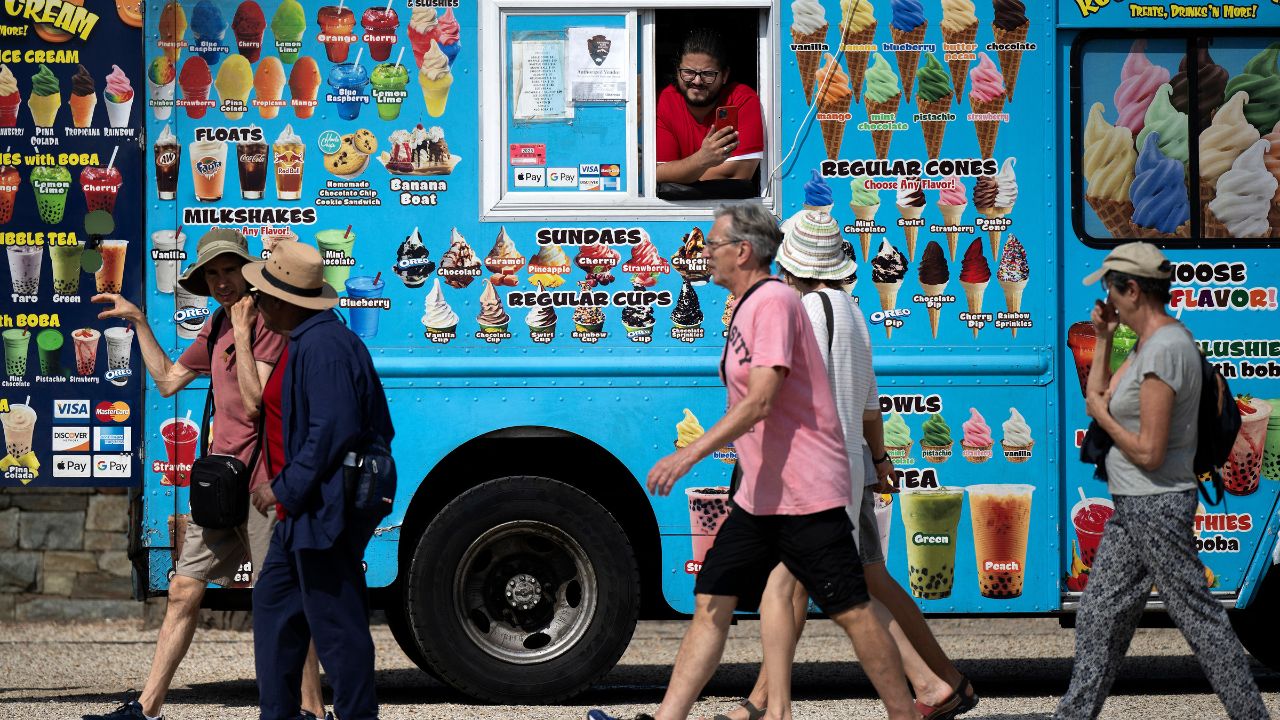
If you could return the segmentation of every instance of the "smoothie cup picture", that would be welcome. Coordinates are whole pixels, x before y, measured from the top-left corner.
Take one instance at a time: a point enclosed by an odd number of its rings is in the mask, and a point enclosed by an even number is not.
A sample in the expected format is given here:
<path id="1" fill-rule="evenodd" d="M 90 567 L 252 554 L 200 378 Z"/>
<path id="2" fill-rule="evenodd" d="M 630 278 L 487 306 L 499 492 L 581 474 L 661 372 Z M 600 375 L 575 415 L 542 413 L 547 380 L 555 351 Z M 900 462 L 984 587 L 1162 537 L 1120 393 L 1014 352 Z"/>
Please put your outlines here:
<path id="1" fill-rule="evenodd" d="M 198 425 L 187 417 L 166 419 L 161 425 L 160 433 L 165 446 L 168 461 L 162 472 L 161 484 L 182 487 L 189 486 L 191 468 L 196 456 L 200 430 Z"/>
<path id="2" fill-rule="evenodd" d="M 1236 400 L 1240 412 L 1242 424 L 1222 473 L 1224 488 L 1228 493 L 1239 496 L 1250 495 L 1258 489 L 1269 424 L 1273 409 L 1270 403 L 1264 400 L 1247 396 L 1238 396 Z"/>
<path id="3" fill-rule="evenodd" d="M 49 377 L 63 376 L 64 372 L 61 363 L 61 351 L 64 345 L 64 338 L 60 331 L 50 328 L 41 331 L 36 337 L 36 342 L 38 349 L 41 375 Z"/>
<path id="4" fill-rule="evenodd" d="M 49 245 L 49 254 L 52 267 L 54 294 L 61 296 L 75 296 L 79 294 L 79 286 L 82 269 L 81 265 L 84 243 L 78 242 L 68 245 Z"/>
<path id="5" fill-rule="evenodd" d="M 1138 339 L 1137 334 L 1128 326 L 1121 324 L 1117 328 L 1113 336 L 1110 357 L 1110 365 L 1112 373 L 1115 373 L 1127 358 L 1137 343 Z"/>
<path id="6" fill-rule="evenodd" d="M 194 193 L 197 200 L 207 202 L 215 202 L 222 199 L 224 186 L 227 154 L 227 143 L 223 141 L 198 141 L 191 143 L 189 149 Z"/>
<path id="7" fill-rule="evenodd" d="M 902 492 L 899 497 L 905 531 L 910 590 L 915 598 L 940 599 L 950 597 L 954 580 L 956 535 L 964 499 L 964 489 L 941 487 L 932 489 L 909 489 Z"/>
<path id="8" fill-rule="evenodd" d="M 97 293 L 120 293 L 122 288 L 128 241 L 121 239 L 108 239 L 101 242 L 99 249 L 102 259 L 102 265 L 95 274 Z"/>
<path id="9" fill-rule="evenodd" d="M 1022 595 L 1033 487 L 1029 485 L 1000 485 L 988 484 L 969 486 L 970 510 L 980 591 L 983 597 L 997 599 L 1010 599 Z"/>
<path id="10" fill-rule="evenodd" d="M 185 233 L 173 230 L 154 231 L 151 236 L 152 244 L 152 258 L 155 268 L 156 291 L 171 295 L 174 291 L 180 263 L 186 259 L 184 249 L 187 237 Z"/>
<path id="11" fill-rule="evenodd" d="M 1109 500 L 1101 498 L 1084 498 L 1075 504 L 1071 512 L 1071 518 L 1078 540 L 1081 562 L 1088 567 L 1092 567 L 1102 536 L 1106 522 L 1115 514 L 1114 504 Z"/>
<path id="12" fill-rule="evenodd" d="M 59 224 L 63 218 L 66 200 L 71 184 L 71 174 L 65 166 L 50 167 L 46 166 L 39 166 L 32 169 L 30 178 L 40 217 L 43 222 L 50 224 Z"/>
<path id="13" fill-rule="evenodd" d="M 126 327 L 112 327 L 103 332 L 106 341 L 108 360 L 108 371 L 105 378 L 117 387 L 126 385 L 131 374 L 130 363 L 131 350 L 134 337 L 134 331 Z"/>
<path id="14" fill-rule="evenodd" d="M 692 562 L 700 566 L 705 559 L 706 553 L 714 543 L 716 535 L 731 509 L 729 505 L 729 488 L 721 486 L 715 487 L 693 488 L 685 490 L 689 507 L 692 544 Z"/>
<path id="15" fill-rule="evenodd" d="M 23 246 L 11 245 L 6 250 L 9 268 L 11 276 L 12 292 L 17 295 L 30 296 L 38 295 L 39 289 L 43 251 L 39 246 Z"/>
<path id="16" fill-rule="evenodd" d="M 1270 399 L 1265 402 L 1272 407 L 1272 412 L 1267 425 L 1267 431 L 1261 473 L 1266 478 L 1275 481 L 1280 481 L 1280 415 L 1275 412 L 1276 405 L 1280 403 L 1280 399 Z"/>
<path id="17" fill-rule="evenodd" d="M 17 193 L 20 183 L 20 176 L 16 168 L 11 166 L 2 166 L 0 170 L 0 225 L 6 224 L 12 220 Z"/>
<path id="18" fill-rule="evenodd" d="M 90 328 L 82 328 L 72 332 L 72 337 L 76 360 L 76 371 L 78 376 L 90 376 L 95 373 L 99 341 L 102 333 Z"/>
<path id="19" fill-rule="evenodd" d="M 372 7 L 364 11 L 361 17 L 361 24 L 364 30 L 363 40 L 369 45 L 371 58 L 377 61 L 386 61 L 390 54 L 390 49 L 397 39 L 398 16 L 395 10 L 388 4 L 382 7 Z"/>
<path id="20" fill-rule="evenodd" d="M 1086 321 L 1075 323 L 1069 327 L 1067 343 L 1072 352 L 1081 390 L 1082 396 L 1086 392 L 1088 376 L 1091 370 L 1096 342 L 1096 332 L 1091 322 Z"/>
<path id="21" fill-rule="evenodd" d="M 331 5 L 327 5 L 320 8 L 317 15 L 317 22 L 320 27 L 320 33 L 318 40 L 325 45 L 327 57 L 330 62 L 337 63 L 346 62 L 350 47 L 358 38 L 353 33 L 355 22 L 354 14 L 349 8 Z"/>
<path id="22" fill-rule="evenodd" d="M 174 319 L 178 326 L 177 331 L 178 337 L 182 339 L 194 339 L 198 334 L 209 316 L 209 312 L 207 308 L 208 297 L 191 294 L 179 285 L 175 285 L 174 293 L 175 301 L 175 308 Z"/>
<path id="23" fill-rule="evenodd" d="M 0 335 L 3 339 L 5 358 L 6 375 L 12 378 L 23 378 L 26 374 L 31 334 L 27 329 L 6 329 Z"/>
<path id="24" fill-rule="evenodd" d="M 350 319 L 350 328 L 357 336 L 365 338 L 376 336 L 378 331 L 380 307 L 376 306 L 362 307 L 356 306 L 360 303 L 354 303 L 348 308 Z M 345 283 L 345 288 L 349 299 L 357 301 L 362 299 L 381 298 L 386 284 L 377 277 L 359 276 L 348 279 Z"/>
<path id="25" fill-rule="evenodd" d="M 9 455 L 16 459 L 28 454 L 32 451 L 32 439 L 37 418 L 37 414 L 32 408 L 25 404 L 18 403 L 10 406 L 9 412 L 0 414 L 0 423 L 3 427 L 6 449 Z"/>
<path id="26" fill-rule="evenodd" d="M 360 64 L 345 63 L 334 66 L 329 73 L 328 82 L 332 90 L 327 99 L 337 107 L 339 117 L 346 120 L 352 120 L 358 118 L 362 105 L 369 101 L 369 97 L 366 93 L 366 88 L 369 84 L 369 76 Z"/>
<path id="27" fill-rule="evenodd" d="M 305 147 L 300 136 L 293 132 L 291 125 L 286 125 L 272 145 L 272 150 L 275 173 L 276 197 L 281 200 L 295 200 L 300 199 L 305 159 Z"/>
<path id="28" fill-rule="evenodd" d="M 322 230 L 315 234 L 316 242 L 324 261 L 324 281 L 339 292 L 343 291 L 350 272 L 353 245 L 356 239 L 356 233 L 350 229 Z"/>
<path id="29" fill-rule="evenodd" d="M 374 68 L 371 78 L 373 98 L 375 102 L 379 117 L 384 120 L 393 120 L 398 118 L 403 103 L 407 96 L 405 89 L 409 80 L 409 74 L 407 68 L 402 65 L 385 63 Z"/>
<path id="30" fill-rule="evenodd" d="M 104 167 L 88 166 L 82 169 L 80 176 L 81 187 L 84 194 L 87 211 L 104 210 L 109 213 L 113 213 L 119 191 L 123 183 L 120 171 L 114 167 Z"/>

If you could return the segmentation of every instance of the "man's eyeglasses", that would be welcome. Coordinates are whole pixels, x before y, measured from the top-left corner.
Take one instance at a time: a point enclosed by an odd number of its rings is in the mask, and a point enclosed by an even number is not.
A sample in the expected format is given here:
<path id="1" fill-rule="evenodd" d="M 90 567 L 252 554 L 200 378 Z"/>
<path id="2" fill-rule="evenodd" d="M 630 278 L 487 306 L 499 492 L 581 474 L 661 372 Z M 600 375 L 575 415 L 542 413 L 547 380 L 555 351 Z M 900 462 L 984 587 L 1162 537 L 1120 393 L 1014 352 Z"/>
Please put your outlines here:
<path id="1" fill-rule="evenodd" d="M 709 250 L 713 250 L 721 246 L 734 244 L 738 244 L 745 241 L 739 239 L 732 239 L 730 240 L 705 242 L 703 246 Z"/>
<path id="2" fill-rule="evenodd" d="M 710 84 L 715 82 L 721 71 L 700 71 L 688 68 L 677 68 L 680 78 L 686 83 L 691 82 L 696 78 L 700 79 L 704 84 Z"/>

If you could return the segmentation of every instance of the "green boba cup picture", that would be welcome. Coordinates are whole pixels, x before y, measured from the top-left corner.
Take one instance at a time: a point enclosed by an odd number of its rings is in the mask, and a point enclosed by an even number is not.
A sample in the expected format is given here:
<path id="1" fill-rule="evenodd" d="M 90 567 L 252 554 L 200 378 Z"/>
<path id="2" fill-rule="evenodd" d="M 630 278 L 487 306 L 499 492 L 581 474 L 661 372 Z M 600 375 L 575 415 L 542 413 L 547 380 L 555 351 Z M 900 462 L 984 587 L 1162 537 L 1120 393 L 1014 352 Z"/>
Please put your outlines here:
<path id="1" fill-rule="evenodd" d="M 71 174 L 64 166 L 53 167 L 41 166 L 33 169 L 31 173 L 31 181 L 39 215 L 42 221 L 49 224 L 57 224 L 63 221 L 67 195 L 71 186 Z"/>

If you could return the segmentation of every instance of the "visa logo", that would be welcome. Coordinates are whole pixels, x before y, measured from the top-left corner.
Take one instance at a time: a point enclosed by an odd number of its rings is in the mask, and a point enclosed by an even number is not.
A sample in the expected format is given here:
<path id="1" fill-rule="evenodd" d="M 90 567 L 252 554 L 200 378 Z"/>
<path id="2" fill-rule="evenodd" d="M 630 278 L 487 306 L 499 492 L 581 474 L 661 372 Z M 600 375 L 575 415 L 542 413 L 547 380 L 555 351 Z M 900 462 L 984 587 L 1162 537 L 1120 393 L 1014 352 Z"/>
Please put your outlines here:
<path id="1" fill-rule="evenodd" d="M 89 400 L 54 400 L 54 419 L 63 420 L 88 420 L 90 416 Z"/>

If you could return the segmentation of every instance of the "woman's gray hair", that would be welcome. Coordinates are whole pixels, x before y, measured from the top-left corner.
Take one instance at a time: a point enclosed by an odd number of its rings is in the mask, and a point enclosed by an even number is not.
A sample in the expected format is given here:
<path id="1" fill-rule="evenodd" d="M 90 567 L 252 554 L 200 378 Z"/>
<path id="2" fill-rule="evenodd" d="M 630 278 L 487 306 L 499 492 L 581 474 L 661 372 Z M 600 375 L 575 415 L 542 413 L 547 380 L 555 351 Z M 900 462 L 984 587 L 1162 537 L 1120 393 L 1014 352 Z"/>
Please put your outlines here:
<path id="1" fill-rule="evenodd" d="M 782 234 L 777 221 L 759 201 L 746 202 L 720 205 L 715 211 L 714 216 L 716 220 L 726 215 L 730 217 L 732 224 L 732 239 L 749 243 L 761 268 L 767 270 L 773 261 L 782 239 Z"/>

